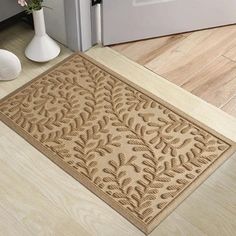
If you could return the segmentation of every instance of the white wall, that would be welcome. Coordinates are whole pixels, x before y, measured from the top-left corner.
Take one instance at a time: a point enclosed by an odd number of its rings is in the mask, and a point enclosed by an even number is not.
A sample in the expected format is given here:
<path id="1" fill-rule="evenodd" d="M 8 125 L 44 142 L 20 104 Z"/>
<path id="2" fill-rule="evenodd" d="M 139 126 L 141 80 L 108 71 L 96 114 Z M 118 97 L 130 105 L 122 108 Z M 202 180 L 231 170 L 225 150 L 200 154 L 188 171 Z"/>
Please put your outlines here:
<path id="1" fill-rule="evenodd" d="M 23 12 L 23 8 L 18 5 L 16 0 L 0 0 L 0 21 L 4 20 L 15 15 L 16 14 L 21 12 L 22 10 Z"/>
<path id="2" fill-rule="evenodd" d="M 65 45 L 67 45 L 66 31 L 65 17 L 64 6 L 64 0 L 45 0 L 44 3 L 44 5 L 51 8 L 51 9 L 45 7 L 44 9 L 46 25 L 47 31 L 49 35 L 58 41 Z"/>

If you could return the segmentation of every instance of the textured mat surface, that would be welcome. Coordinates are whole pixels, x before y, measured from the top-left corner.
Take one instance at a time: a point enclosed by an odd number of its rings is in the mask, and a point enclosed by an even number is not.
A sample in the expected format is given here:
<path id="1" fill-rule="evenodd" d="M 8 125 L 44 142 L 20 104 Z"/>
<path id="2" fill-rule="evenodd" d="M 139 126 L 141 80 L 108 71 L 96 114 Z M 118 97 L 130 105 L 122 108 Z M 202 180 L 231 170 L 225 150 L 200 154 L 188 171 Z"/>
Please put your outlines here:
<path id="1" fill-rule="evenodd" d="M 48 157 L 125 217 L 144 232 L 148 233 L 203 181 L 225 160 L 234 152 L 234 143 L 201 124 L 159 98 L 145 91 L 84 55 L 75 54 L 45 73 L 1 100 L 0 107 L 0 119 Z"/>

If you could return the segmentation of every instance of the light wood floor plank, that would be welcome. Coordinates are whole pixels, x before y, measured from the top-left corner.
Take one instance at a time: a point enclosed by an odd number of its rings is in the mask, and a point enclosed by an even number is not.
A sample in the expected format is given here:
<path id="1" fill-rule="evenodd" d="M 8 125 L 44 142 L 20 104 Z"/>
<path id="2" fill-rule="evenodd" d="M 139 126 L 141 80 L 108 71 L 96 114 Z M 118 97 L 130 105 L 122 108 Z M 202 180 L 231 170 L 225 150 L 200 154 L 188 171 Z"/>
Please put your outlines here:
<path id="1" fill-rule="evenodd" d="M 125 55 L 132 60 L 133 60 L 142 65 L 144 65 L 154 59 L 156 59 L 157 55 L 159 55 L 163 53 L 167 50 L 183 40 L 187 35 L 181 34 L 177 35 L 169 36 L 166 37 L 156 38 L 140 41 L 124 44 L 112 46 L 112 49 L 116 50 L 120 52 Z"/>
<path id="2" fill-rule="evenodd" d="M 27 230 L 31 232 L 31 234 L 36 235 L 52 235 L 69 236 L 73 236 L 77 234 L 88 235 L 85 230 L 76 223 L 72 217 L 70 217 L 56 207 L 46 198 L 31 184 L 26 180 L 18 175 L 12 168 L 7 165 L 1 160 L 0 163 L 0 180 L 0 206 L 8 211 L 11 215 L 15 215 L 18 221 L 22 222 Z"/>
<path id="3" fill-rule="evenodd" d="M 206 101 L 216 106 L 216 107 L 220 107 L 227 103 L 236 93 L 236 63 L 222 56 L 220 56 L 214 60 L 207 66 L 202 70 L 194 76 L 189 79 L 182 87 L 187 90 Z"/>
<path id="4" fill-rule="evenodd" d="M 214 235 L 218 236 L 222 235 L 233 236 L 235 235 L 236 220 L 235 222 L 236 212 L 236 186 L 234 182 L 235 177 L 235 173 L 234 169 L 236 164 L 236 155 L 235 155 L 230 159 L 217 171 L 209 178 L 181 205 L 175 210 L 179 214 L 191 223 L 192 223 L 202 230 L 208 235 Z"/>
<path id="5" fill-rule="evenodd" d="M 229 102 L 222 107 L 223 110 L 228 113 L 235 117 L 236 117 L 236 96 L 234 96 Z"/>
<path id="6" fill-rule="evenodd" d="M 234 44 L 233 42 L 232 46 L 222 55 L 229 59 L 233 61 L 236 61 L 236 41 L 234 41 Z"/>
<path id="7" fill-rule="evenodd" d="M 198 88 L 197 89 L 192 91 L 192 93 L 198 96 L 212 104 L 218 107 L 221 107 L 229 101 L 235 95 L 236 87 L 236 78 L 233 79 L 227 82 L 221 81 L 223 83 L 214 83 L 210 85 L 210 89 L 203 91 L 200 89 L 205 89 L 207 88 L 203 85 Z"/>
<path id="8" fill-rule="evenodd" d="M 25 225 L 21 222 L 16 219 L 14 215 L 11 215 L 8 211 L 1 207 L 0 208 L 0 235 L 7 236 L 14 236 L 18 235 L 19 236 L 31 236 L 32 234 L 31 232 L 27 231 Z"/>
<path id="9" fill-rule="evenodd" d="M 160 224 L 150 235 L 151 236 L 176 236 L 197 236 L 202 235 L 200 236 L 205 236 L 207 235 L 196 226 L 189 222 L 183 217 L 181 216 L 175 211 Z"/>
<path id="10" fill-rule="evenodd" d="M 171 81 L 179 85 L 181 85 L 187 81 L 189 77 L 195 74 L 201 70 L 213 60 L 217 57 L 221 55 L 230 47 L 236 36 L 236 28 L 230 25 L 231 29 L 222 27 L 214 29 L 195 32 L 193 33 L 174 47 L 162 54 L 162 56 L 155 59 L 145 65 L 148 68 Z"/>

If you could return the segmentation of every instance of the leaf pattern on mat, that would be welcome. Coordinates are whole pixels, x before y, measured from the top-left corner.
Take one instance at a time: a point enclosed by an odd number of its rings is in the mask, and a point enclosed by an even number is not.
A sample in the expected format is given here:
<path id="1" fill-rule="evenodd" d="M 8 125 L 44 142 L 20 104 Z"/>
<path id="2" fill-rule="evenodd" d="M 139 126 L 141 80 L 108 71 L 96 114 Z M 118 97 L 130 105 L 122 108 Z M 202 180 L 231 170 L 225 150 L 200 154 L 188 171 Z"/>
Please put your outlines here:
<path id="1" fill-rule="evenodd" d="M 63 63 L 2 101 L 0 105 L 0 113 L 35 140 L 46 148 L 70 170 L 77 173 L 94 187 L 98 196 L 100 191 L 115 204 L 146 225 L 162 212 L 164 208 L 173 202 L 181 193 L 230 148 L 229 144 L 214 135 L 209 131 L 205 130 L 171 108 L 118 78 L 114 75 L 100 68 L 88 60 L 79 55 L 75 55 Z"/>

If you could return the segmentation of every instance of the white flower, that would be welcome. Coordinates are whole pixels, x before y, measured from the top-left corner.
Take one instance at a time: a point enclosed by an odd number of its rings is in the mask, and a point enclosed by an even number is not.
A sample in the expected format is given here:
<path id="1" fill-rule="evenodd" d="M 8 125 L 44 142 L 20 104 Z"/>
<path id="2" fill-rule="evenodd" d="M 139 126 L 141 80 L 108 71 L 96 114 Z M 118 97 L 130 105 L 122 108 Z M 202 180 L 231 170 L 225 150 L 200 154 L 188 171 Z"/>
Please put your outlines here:
<path id="1" fill-rule="evenodd" d="M 19 3 L 22 7 L 27 6 L 27 4 L 26 0 L 18 0 L 18 5 Z"/>

